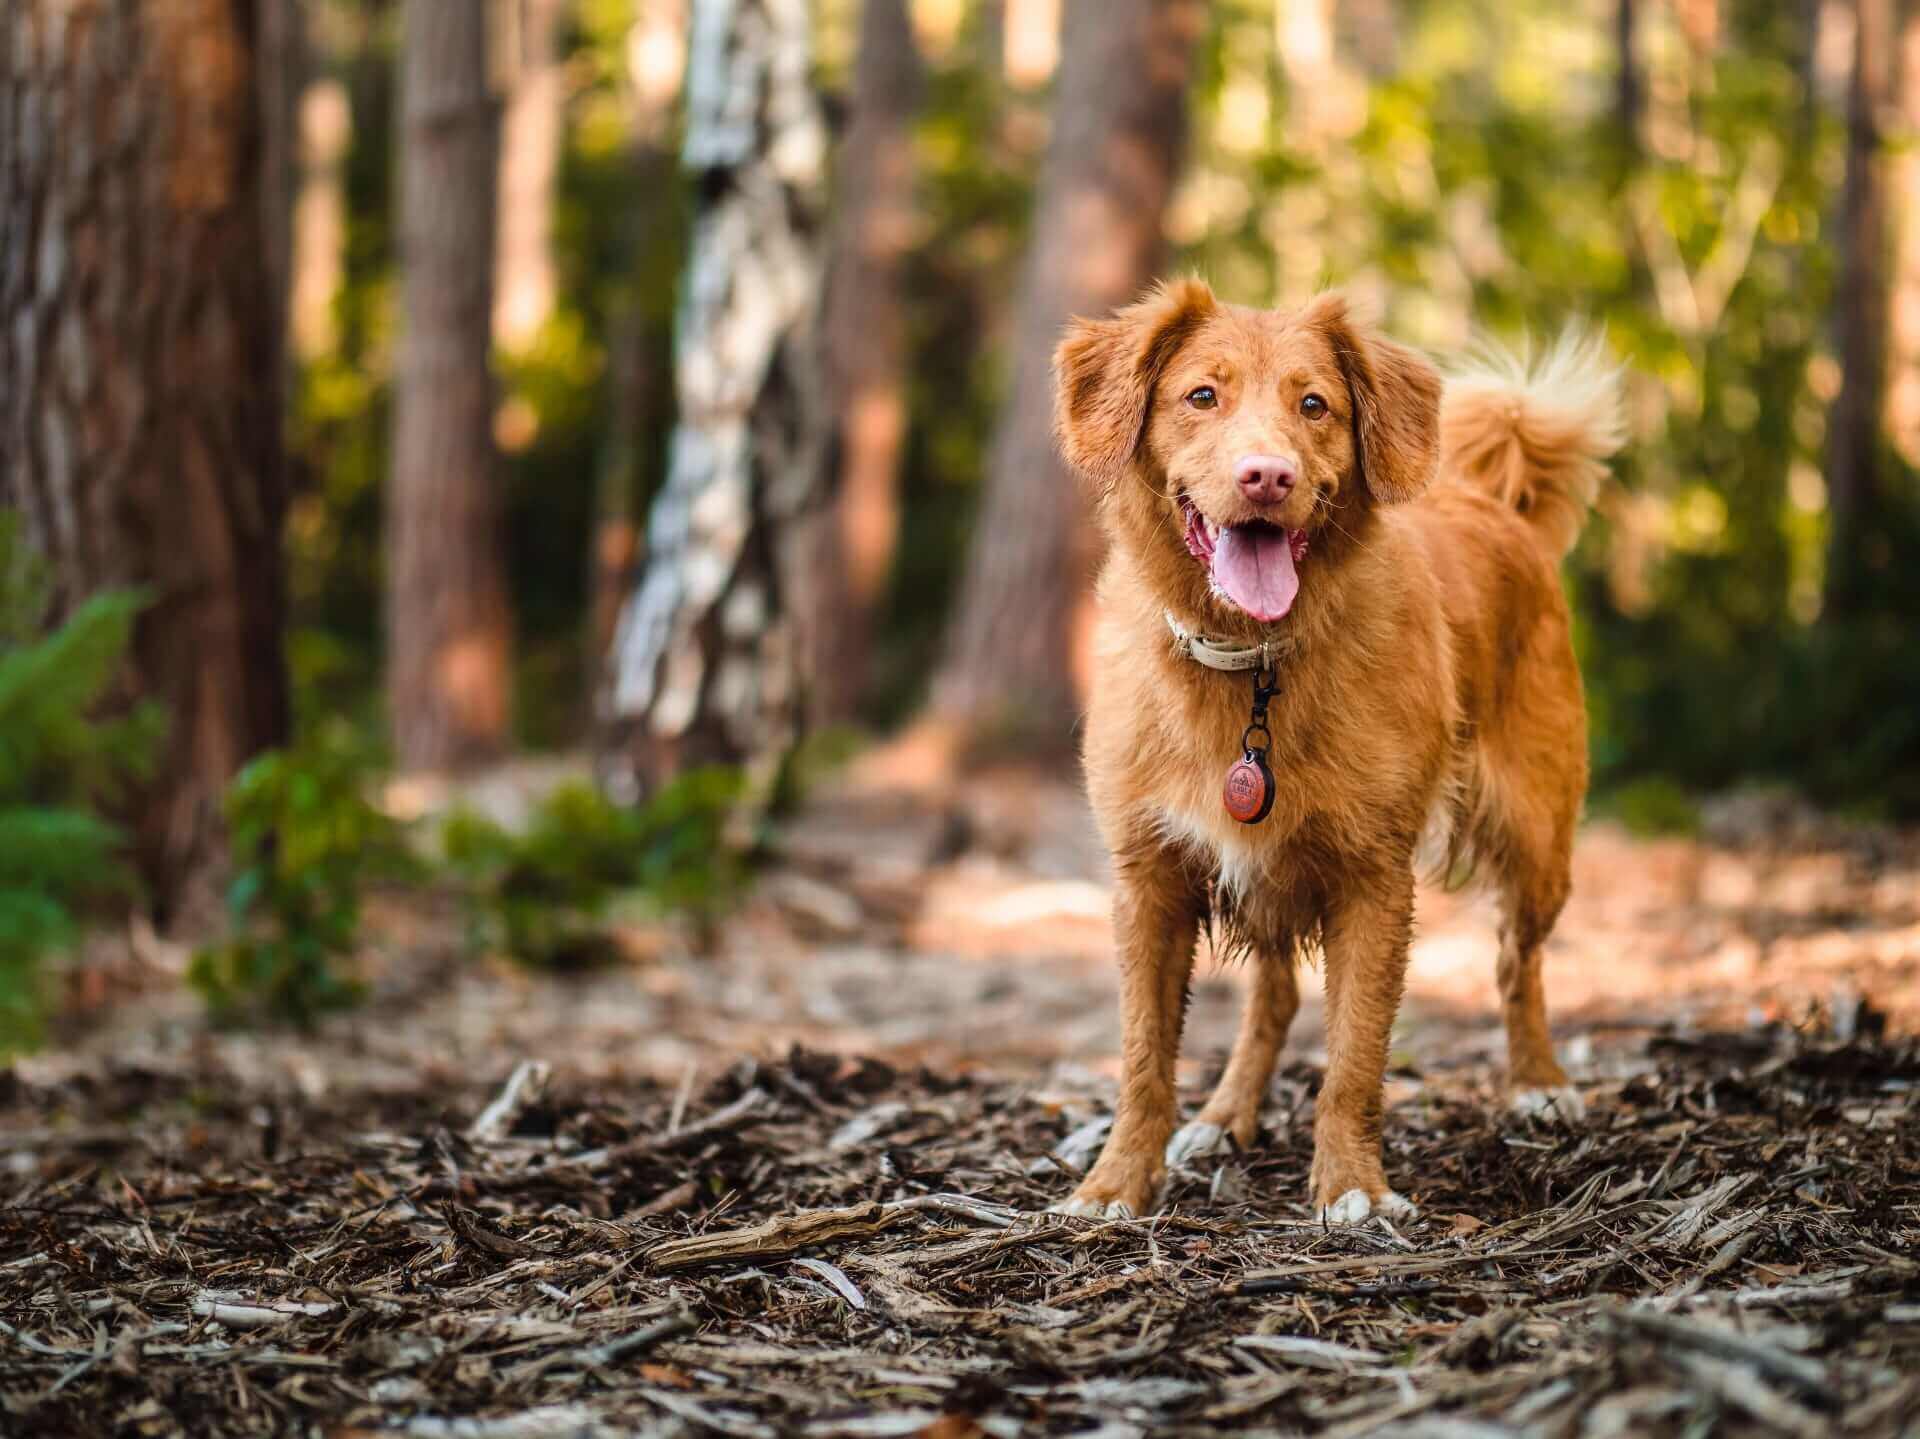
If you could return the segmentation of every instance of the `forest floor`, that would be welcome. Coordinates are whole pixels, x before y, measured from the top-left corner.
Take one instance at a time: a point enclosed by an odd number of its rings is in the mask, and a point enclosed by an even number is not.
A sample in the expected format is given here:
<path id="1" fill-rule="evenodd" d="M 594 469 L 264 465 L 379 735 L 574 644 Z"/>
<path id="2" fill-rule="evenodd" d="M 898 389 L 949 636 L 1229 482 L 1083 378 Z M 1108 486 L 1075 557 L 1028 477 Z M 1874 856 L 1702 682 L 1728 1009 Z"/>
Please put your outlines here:
<path id="1" fill-rule="evenodd" d="M 393 1434 L 469 1439 L 608 1434 L 937 1436 L 1247 1432 L 1430 1435 L 1920 1434 L 1920 834 L 1833 823 L 1763 795 L 1711 806 L 1701 838 L 1639 842 L 1602 823 L 1582 833 L 1574 891 L 1548 963 L 1557 1043 L 1590 1108 L 1577 1123 L 1518 1121 L 1501 1109 L 1491 919 L 1475 901 L 1427 893 L 1388 1087 L 1387 1170 L 1420 1217 L 1348 1228 L 1317 1224 L 1305 1204 L 1313 1100 L 1325 1054 L 1317 1004 L 1303 1010 L 1253 1149 L 1175 1175 L 1161 1216 L 1105 1223 L 1043 1216 L 1097 1149 L 1118 1047 L 1100 847 L 1071 785 L 1006 773 L 947 790 L 903 789 L 878 766 L 823 793 L 779 838 L 776 863 L 705 954 L 670 929 L 632 931 L 625 965 L 565 979 L 457 957 L 448 916 L 412 900 L 379 907 L 372 1004 L 307 1036 L 210 1031 L 178 984 L 179 955 L 148 937 L 94 987 L 95 1011 L 56 1046 L 0 1074 L 0 1433 Z M 1201 961 L 1189 1024 L 1182 1097 L 1197 1104 L 1231 1037 L 1237 976 Z"/>

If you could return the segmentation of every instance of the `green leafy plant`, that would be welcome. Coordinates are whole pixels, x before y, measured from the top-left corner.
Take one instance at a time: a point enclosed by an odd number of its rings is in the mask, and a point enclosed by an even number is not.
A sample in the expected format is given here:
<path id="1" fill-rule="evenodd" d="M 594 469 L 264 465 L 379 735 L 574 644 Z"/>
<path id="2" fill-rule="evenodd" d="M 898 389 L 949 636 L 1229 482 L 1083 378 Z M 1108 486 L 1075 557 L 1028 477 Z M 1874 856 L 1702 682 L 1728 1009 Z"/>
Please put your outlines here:
<path id="1" fill-rule="evenodd" d="M 563 786 L 544 799 L 524 832 L 515 833 L 472 811 L 455 812 L 443 825 L 442 842 L 447 866 L 462 887 L 472 947 L 502 952 L 518 962 L 541 968 L 577 968 L 603 960 L 611 953 L 606 921 L 616 901 L 629 900 L 656 913 L 676 913 L 709 923 L 744 883 L 744 860 L 726 836 L 727 821 L 742 793 L 742 777 L 732 769 L 710 768 L 690 772 L 665 787 L 644 806 L 631 809 L 615 805 L 586 783 Z"/>
<path id="2" fill-rule="evenodd" d="M 368 798 L 375 767 L 370 752 L 343 726 L 325 730 L 293 747 L 257 758 L 233 780 L 225 800 L 234 868 L 226 899 L 233 931 L 228 938 L 195 954 L 188 976 L 218 1019 L 229 1022 L 256 1015 L 308 1026 L 323 1013 L 349 1006 L 364 993 L 352 964 L 359 937 L 363 894 L 376 882 L 417 878 L 423 869 L 409 847 L 405 827 Z"/>
<path id="3" fill-rule="evenodd" d="M 146 772 L 163 727 L 159 707 L 146 703 L 108 720 L 94 714 L 126 651 L 142 598 L 127 591 L 104 593 L 83 602 L 60 627 L 40 634 L 48 597 L 45 570 L 18 540 L 18 517 L 0 511 L 0 1055 L 33 1046 L 41 1037 L 47 1000 L 46 959 L 78 941 L 82 906 L 133 889 L 133 877 L 120 858 L 125 837 L 97 811 L 119 798 L 126 781 Z"/>
<path id="4" fill-rule="evenodd" d="M 1633 834 L 1640 837 L 1654 837 L 1696 834 L 1700 827 L 1699 806 L 1688 793 L 1671 779 L 1654 774 L 1615 787 L 1601 797 L 1595 811 L 1619 820 Z"/>

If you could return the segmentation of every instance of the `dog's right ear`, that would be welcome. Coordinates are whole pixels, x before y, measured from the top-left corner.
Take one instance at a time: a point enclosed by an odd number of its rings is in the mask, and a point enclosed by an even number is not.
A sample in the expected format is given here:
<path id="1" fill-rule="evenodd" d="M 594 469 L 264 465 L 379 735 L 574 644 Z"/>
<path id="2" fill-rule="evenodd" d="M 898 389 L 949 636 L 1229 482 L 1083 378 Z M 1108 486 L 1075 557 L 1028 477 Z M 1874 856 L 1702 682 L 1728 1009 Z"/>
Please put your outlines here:
<path id="1" fill-rule="evenodd" d="M 1054 355 L 1056 433 L 1064 458 L 1101 490 L 1109 489 L 1124 476 L 1143 438 L 1154 389 L 1162 370 L 1217 305 L 1205 282 L 1190 278 L 1160 285 L 1144 298 L 1104 320 L 1072 320 Z"/>

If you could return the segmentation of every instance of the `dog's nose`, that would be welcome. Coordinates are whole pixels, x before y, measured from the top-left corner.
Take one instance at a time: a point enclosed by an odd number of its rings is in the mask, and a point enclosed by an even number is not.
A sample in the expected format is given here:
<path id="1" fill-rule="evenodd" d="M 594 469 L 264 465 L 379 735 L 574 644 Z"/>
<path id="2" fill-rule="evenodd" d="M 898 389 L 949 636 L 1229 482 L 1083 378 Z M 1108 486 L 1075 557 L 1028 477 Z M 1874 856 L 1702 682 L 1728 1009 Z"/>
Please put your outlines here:
<path id="1" fill-rule="evenodd" d="M 1235 466 L 1234 478 L 1248 499 L 1257 504 L 1273 504 L 1284 498 L 1296 482 L 1296 469 L 1293 461 L 1279 456 L 1259 454 L 1242 457 Z"/>

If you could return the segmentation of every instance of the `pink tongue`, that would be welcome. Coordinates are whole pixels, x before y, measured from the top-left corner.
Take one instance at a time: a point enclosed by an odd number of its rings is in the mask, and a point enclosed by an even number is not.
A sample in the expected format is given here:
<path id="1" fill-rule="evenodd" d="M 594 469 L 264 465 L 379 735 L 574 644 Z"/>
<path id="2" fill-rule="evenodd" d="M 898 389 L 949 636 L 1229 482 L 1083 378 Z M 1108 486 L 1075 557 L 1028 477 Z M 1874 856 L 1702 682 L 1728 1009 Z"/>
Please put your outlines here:
<path id="1" fill-rule="evenodd" d="M 1279 527 L 1264 525 L 1222 526 L 1215 546 L 1211 568 L 1212 577 L 1235 603 L 1258 621 L 1276 621 L 1288 613 L 1298 593 L 1299 582 L 1288 534 Z"/>

